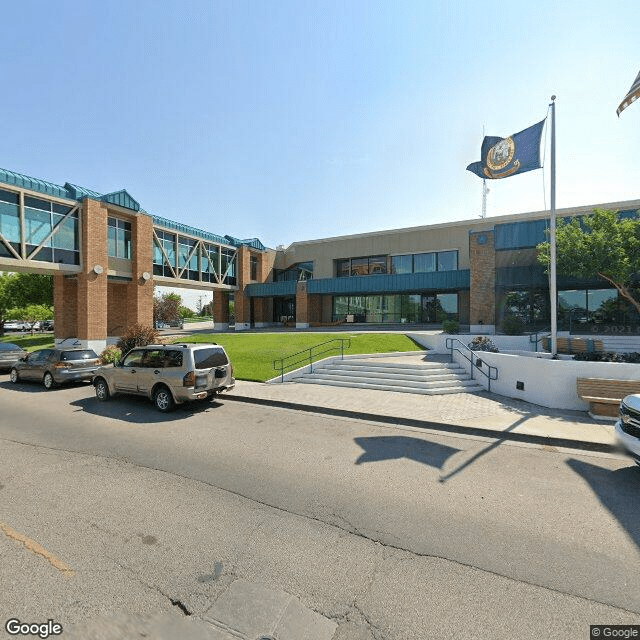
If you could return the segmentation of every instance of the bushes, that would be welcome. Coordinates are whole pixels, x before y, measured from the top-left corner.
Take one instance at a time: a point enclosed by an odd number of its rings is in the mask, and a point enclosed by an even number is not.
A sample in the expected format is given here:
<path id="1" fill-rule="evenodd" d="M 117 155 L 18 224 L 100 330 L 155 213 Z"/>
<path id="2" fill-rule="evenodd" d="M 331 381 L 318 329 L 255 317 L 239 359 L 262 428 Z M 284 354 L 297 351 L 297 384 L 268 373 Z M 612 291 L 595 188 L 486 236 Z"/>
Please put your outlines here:
<path id="1" fill-rule="evenodd" d="M 101 364 L 114 364 L 119 361 L 122 356 L 122 351 L 115 345 L 109 345 L 100 355 L 100 360 Z"/>
<path id="2" fill-rule="evenodd" d="M 507 335 L 513 336 L 522 334 L 524 329 L 524 324 L 522 320 L 516 316 L 509 316 L 504 319 L 503 324 L 503 332 Z"/>
<path id="3" fill-rule="evenodd" d="M 469 348 L 474 351 L 483 351 L 487 352 L 498 353 L 498 349 L 494 343 L 486 336 L 476 336 L 468 345 Z"/>
<path id="4" fill-rule="evenodd" d="M 640 363 L 640 353 L 636 352 L 627 353 L 605 352 L 583 352 L 574 355 L 572 359 L 579 361 L 602 362 L 634 363 L 635 364 Z"/>
<path id="5" fill-rule="evenodd" d="M 445 333 L 452 334 L 457 334 L 459 331 L 459 325 L 458 321 L 454 320 L 447 320 L 442 321 L 442 329 Z"/>
<path id="6" fill-rule="evenodd" d="M 158 333 L 154 327 L 137 324 L 128 329 L 121 337 L 116 347 L 124 354 L 128 353 L 132 348 L 140 346 L 145 346 L 149 344 L 158 344 Z"/>

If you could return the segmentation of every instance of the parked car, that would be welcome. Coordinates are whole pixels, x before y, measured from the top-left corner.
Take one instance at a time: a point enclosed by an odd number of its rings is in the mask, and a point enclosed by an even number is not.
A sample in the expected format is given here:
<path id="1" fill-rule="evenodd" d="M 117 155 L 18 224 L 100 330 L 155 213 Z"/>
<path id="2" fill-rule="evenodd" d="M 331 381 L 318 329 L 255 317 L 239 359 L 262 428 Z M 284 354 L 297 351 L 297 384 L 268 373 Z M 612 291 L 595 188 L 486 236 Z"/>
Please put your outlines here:
<path id="1" fill-rule="evenodd" d="M 10 377 L 11 382 L 15 383 L 21 380 L 34 380 L 41 381 L 47 391 L 57 384 L 75 381 L 84 381 L 91 380 L 99 366 L 98 355 L 91 349 L 77 349 L 41 349 L 24 356 L 11 368 Z"/>
<path id="2" fill-rule="evenodd" d="M 233 367 L 223 347 L 215 344 L 174 344 L 170 345 L 152 345 L 132 349 L 115 365 L 106 365 L 99 368 L 93 380 L 97 398 L 104 402 L 117 393 L 144 395 L 151 399 L 159 411 L 168 412 L 177 404 L 192 400 L 211 398 L 222 392 L 231 390 L 235 385 L 233 374 Z"/>
<path id="3" fill-rule="evenodd" d="M 47 320 L 42 323 L 41 329 L 45 331 L 52 331 L 54 328 L 54 321 L 52 320 Z"/>
<path id="4" fill-rule="evenodd" d="M 9 369 L 19 361 L 23 357 L 28 353 L 19 346 L 12 343 L 0 343 L 0 369 Z"/>
<path id="5" fill-rule="evenodd" d="M 26 331 L 29 325 L 25 322 L 21 321 L 6 321 L 4 327 L 5 331 Z"/>
<path id="6" fill-rule="evenodd" d="M 172 327 L 174 328 L 178 328 L 182 329 L 184 326 L 184 319 L 177 319 L 179 320 L 163 321 L 158 321 L 154 324 L 156 329 L 163 329 Z"/>
<path id="7" fill-rule="evenodd" d="M 637 464 L 640 465 L 640 394 L 625 396 L 620 405 L 620 413 L 619 418 L 615 424 L 615 431 L 618 439 Z"/>

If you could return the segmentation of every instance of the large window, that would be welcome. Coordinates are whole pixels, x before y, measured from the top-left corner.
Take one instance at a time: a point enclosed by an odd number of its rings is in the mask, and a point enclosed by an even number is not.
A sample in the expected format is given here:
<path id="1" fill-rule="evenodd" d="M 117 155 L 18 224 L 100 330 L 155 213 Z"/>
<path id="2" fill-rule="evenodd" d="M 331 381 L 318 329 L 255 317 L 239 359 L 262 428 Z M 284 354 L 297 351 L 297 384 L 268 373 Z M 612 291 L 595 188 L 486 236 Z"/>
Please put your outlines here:
<path id="1" fill-rule="evenodd" d="M 154 241 L 153 265 L 154 275 L 169 277 L 173 277 L 172 271 L 169 265 L 174 268 L 176 267 L 176 234 L 158 230 L 156 233 L 159 241 Z M 164 259 L 163 248 L 169 262 Z"/>
<path id="2" fill-rule="evenodd" d="M 228 285 L 235 286 L 236 284 L 236 254 L 235 250 L 224 248 L 221 251 L 221 270 L 223 277 L 226 272 L 226 277 L 224 277 L 223 283 Z"/>
<path id="3" fill-rule="evenodd" d="M 380 323 L 384 324 L 393 323 L 399 324 L 410 323 L 440 323 L 445 319 L 458 319 L 458 293 L 442 293 L 440 294 L 400 294 L 357 296 L 333 296 L 333 321 L 349 320 L 358 323 Z"/>
<path id="4" fill-rule="evenodd" d="M 336 277 L 359 276 L 382 274 L 387 274 L 387 256 L 382 255 L 378 256 L 374 256 L 354 258 L 336 260 Z"/>
<path id="5" fill-rule="evenodd" d="M 108 217 L 108 256 L 130 260 L 132 255 L 132 228 L 131 223 L 121 219 Z"/>
<path id="6" fill-rule="evenodd" d="M 33 260 L 79 265 L 79 238 L 78 215 L 76 211 L 62 222 L 65 217 L 71 211 L 72 207 L 37 198 L 25 196 L 24 201 L 25 237 L 27 256 L 36 249 L 49 235 L 55 228 L 55 233 L 46 241 L 40 251 L 34 256 Z M 19 242 L 20 233 L 19 229 L 14 231 L 13 237 L 17 237 Z"/>
<path id="7" fill-rule="evenodd" d="M 396 274 L 419 273 L 426 273 L 438 271 L 449 271 L 458 269 L 458 250 L 451 251 L 431 252 L 393 256 L 391 258 L 391 273 Z"/>
<path id="8" fill-rule="evenodd" d="M 301 281 L 313 279 L 313 262 L 301 262 L 293 265 L 284 270 L 274 269 L 274 282 L 289 281 Z M 347 263 L 347 269 L 350 267 Z"/>

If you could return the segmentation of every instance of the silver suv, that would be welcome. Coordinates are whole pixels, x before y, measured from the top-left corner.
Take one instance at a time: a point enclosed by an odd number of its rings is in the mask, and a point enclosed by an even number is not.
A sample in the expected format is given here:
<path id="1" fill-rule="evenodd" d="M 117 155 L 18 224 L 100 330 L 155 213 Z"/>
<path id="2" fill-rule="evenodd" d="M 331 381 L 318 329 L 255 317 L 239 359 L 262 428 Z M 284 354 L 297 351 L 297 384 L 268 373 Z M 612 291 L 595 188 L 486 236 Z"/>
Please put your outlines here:
<path id="1" fill-rule="evenodd" d="M 120 392 L 130 394 L 145 395 L 152 400 L 159 411 L 166 412 L 185 401 L 211 398 L 223 391 L 229 391 L 234 387 L 233 368 L 223 347 L 215 344 L 172 344 L 170 345 L 152 345 L 132 349 L 115 365 L 106 365 L 97 370 L 93 380 L 97 398 L 103 401 Z"/>

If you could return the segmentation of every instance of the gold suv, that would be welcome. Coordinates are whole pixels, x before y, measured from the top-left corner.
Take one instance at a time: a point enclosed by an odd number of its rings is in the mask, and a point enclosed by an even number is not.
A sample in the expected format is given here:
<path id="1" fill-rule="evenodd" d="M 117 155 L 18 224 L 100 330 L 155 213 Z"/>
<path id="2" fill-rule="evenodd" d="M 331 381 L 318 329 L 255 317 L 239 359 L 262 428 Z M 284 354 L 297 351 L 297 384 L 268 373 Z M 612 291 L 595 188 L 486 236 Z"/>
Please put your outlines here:
<path id="1" fill-rule="evenodd" d="M 170 345 L 151 345 L 132 349 L 117 364 L 100 367 L 92 378 L 98 400 L 105 401 L 117 393 L 144 395 L 151 399 L 159 411 L 168 412 L 177 404 L 192 400 L 211 398 L 223 391 L 229 391 L 234 387 L 233 368 L 223 347 L 215 344 L 174 344 Z"/>

